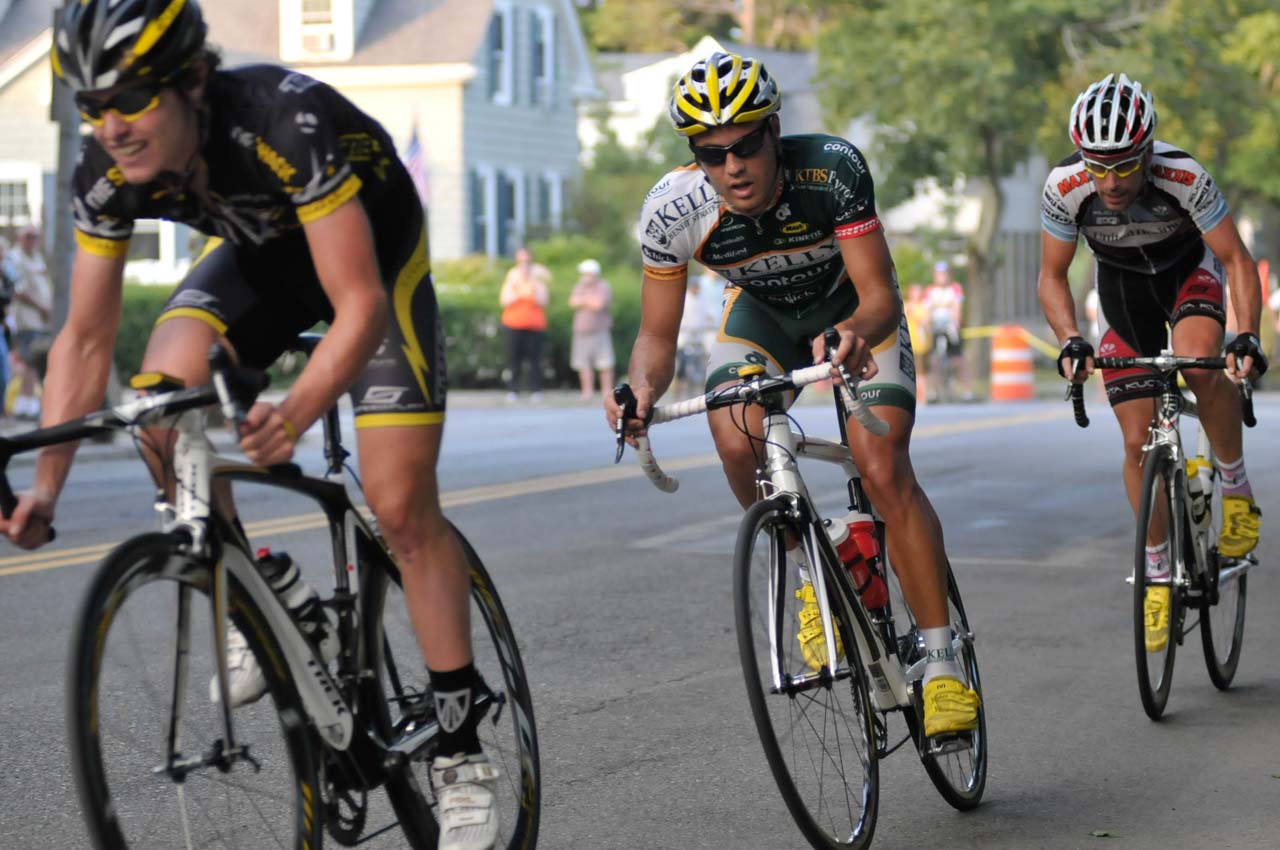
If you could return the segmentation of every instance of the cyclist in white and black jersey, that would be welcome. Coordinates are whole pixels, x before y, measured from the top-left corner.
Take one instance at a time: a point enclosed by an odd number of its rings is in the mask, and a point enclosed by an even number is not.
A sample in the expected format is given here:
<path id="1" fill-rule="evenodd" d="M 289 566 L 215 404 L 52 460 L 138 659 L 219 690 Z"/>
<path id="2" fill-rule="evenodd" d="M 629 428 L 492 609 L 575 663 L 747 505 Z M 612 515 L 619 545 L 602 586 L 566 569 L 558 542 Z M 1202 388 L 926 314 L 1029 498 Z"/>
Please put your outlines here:
<path id="1" fill-rule="evenodd" d="M 628 370 L 642 419 L 671 383 L 690 259 L 726 278 L 725 304 L 707 367 L 706 390 L 736 383 L 738 367 L 756 363 L 775 375 L 825 359 L 821 334 L 834 326 L 842 337 L 836 356 L 863 380 L 858 392 L 892 426 L 888 437 L 877 437 L 851 422 L 848 429 L 850 448 L 871 498 L 885 519 L 888 545 L 908 603 L 923 632 L 929 654 L 923 692 L 925 732 L 931 736 L 973 729 L 977 724 L 978 695 L 964 685 L 955 664 L 945 597 L 946 560 L 939 520 L 914 475 L 908 451 L 915 410 L 914 362 L 891 256 L 875 209 L 873 181 L 863 155 L 845 139 L 824 135 L 780 136 L 778 87 L 758 60 L 718 52 L 696 64 L 676 85 L 669 109 L 676 131 L 687 137 L 696 162 L 669 172 L 646 197 L 641 222 L 644 266 L 641 325 Z M 731 488 L 744 508 L 754 503 L 756 462 L 751 440 L 740 430 L 741 413 L 726 409 L 709 414 L 710 427 Z M 799 642 L 807 662 L 816 670 L 826 663 L 825 640 L 812 585 L 805 582 L 798 593 L 801 602 Z M 745 415 L 757 444 L 763 431 L 761 410 L 751 406 Z M 609 397 L 605 407 L 611 425 L 621 412 Z M 797 547 L 790 555 L 805 577 L 807 568 Z"/>
<path id="2" fill-rule="evenodd" d="M 1154 138 L 1158 118 L 1150 93 L 1121 73 L 1091 84 L 1078 98 L 1071 111 L 1070 134 L 1077 150 L 1049 173 L 1042 199 L 1042 262 L 1038 289 L 1045 314 L 1063 346 L 1058 370 L 1071 380 L 1082 381 L 1092 372 L 1094 351 L 1079 330 L 1066 274 L 1081 235 L 1095 253 L 1100 320 L 1099 352 L 1104 356 L 1157 355 L 1166 345 L 1170 326 L 1174 352 L 1188 356 L 1219 356 L 1224 336 L 1226 285 L 1240 332 L 1227 348 L 1228 374 L 1191 370 L 1184 376 L 1199 401 L 1200 417 L 1210 438 L 1223 488 L 1223 527 L 1218 541 L 1221 554 L 1241 558 L 1258 543 L 1260 517 L 1244 467 L 1241 412 L 1232 382 L 1266 370 L 1268 364 L 1257 339 L 1261 302 L 1256 265 L 1243 243 L 1223 197 L 1208 172 L 1187 153 Z M 1106 389 L 1125 441 L 1124 481 L 1135 511 L 1141 485 L 1142 450 L 1160 386 L 1145 370 L 1103 370 Z M 1167 640 L 1168 586 L 1149 586 L 1147 601 L 1149 651 L 1160 651 Z M 1169 572 L 1167 544 L 1154 541 L 1148 552 L 1148 574 L 1161 578 Z M 1072 374 L 1073 362 L 1084 366 Z"/>

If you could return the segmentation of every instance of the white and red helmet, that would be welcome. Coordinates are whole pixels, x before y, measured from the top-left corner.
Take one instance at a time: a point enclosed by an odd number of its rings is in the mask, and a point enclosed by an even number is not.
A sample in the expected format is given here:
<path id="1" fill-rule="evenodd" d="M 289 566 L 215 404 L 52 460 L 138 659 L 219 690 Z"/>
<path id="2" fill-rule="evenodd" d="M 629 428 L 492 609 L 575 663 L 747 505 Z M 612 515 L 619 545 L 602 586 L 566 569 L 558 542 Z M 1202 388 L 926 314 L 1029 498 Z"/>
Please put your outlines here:
<path id="1" fill-rule="evenodd" d="M 1157 117 L 1151 94 L 1140 83 L 1130 80 L 1125 74 L 1111 74 L 1092 84 L 1079 95 L 1072 108 L 1069 129 L 1071 140 L 1082 151 L 1108 157 L 1139 153 L 1152 143 L 1157 123 Z"/>

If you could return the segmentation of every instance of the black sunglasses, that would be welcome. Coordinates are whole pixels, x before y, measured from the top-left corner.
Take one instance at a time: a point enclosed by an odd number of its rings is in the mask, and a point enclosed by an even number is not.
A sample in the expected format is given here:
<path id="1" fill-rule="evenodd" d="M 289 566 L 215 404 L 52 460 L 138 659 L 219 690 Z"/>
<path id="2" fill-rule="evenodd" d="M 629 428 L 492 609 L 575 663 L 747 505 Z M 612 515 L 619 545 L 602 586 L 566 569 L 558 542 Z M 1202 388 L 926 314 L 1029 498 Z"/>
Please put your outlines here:
<path id="1" fill-rule="evenodd" d="M 740 138 L 732 144 L 725 146 L 714 146 L 696 145 L 690 140 L 689 146 L 696 160 L 700 163 L 707 165 L 721 165 L 726 162 L 728 154 L 732 153 L 737 159 L 747 159 L 757 154 L 764 146 L 769 126 L 767 121 L 756 130 Z"/>
<path id="2" fill-rule="evenodd" d="M 100 126 L 105 120 L 106 111 L 114 111 L 124 120 L 130 122 L 135 121 L 144 114 L 157 106 L 159 95 L 164 87 L 158 83 L 146 83 L 123 89 L 105 100 L 88 96 L 86 93 L 77 93 L 74 100 L 83 119 L 96 126 Z"/>

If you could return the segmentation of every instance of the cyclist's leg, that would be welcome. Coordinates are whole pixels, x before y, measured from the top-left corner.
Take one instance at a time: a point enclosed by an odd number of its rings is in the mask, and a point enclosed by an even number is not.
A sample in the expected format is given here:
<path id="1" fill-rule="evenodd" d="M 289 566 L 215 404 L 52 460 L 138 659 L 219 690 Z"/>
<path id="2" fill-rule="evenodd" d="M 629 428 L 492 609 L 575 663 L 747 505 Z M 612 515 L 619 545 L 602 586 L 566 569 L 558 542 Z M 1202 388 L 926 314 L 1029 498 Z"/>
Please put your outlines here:
<path id="1" fill-rule="evenodd" d="M 705 382 L 706 391 L 738 383 L 737 368 L 749 364 L 764 366 L 768 375 L 777 375 L 795 367 L 808 365 L 811 359 L 807 342 L 800 340 L 781 325 L 775 313 L 752 297 L 735 288 L 727 291 L 721 325 L 710 351 Z M 757 454 L 762 451 L 763 411 L 756 405 L 738 405 L 708 412 L 708 423 L 731 490 L 744 509 L 757 501 L 756 482 Z"/>
<path id="2" fill-rule="evenodd" d="M 1223 372 L 1216 370 L 1190 370 L 1183 374 L 1199 403 L 1199 414 L 1213 450 L 1215 463 L 1222 478 L 1222 527 L 1218 543 L 1219 551 L 1230 557 L 1242 557 L 1257 547 L 1260 518 L 1244 466 L 1242 420 L 1237 390 Z M 1224 303 L 1224 273 L 1221 265 L 1206 246 L 1201 264 L 1181 283 L 1171 318 L 1175 353 L 1191 356 L 1217 356 L 1221 353 L 1225 320 Z"/>

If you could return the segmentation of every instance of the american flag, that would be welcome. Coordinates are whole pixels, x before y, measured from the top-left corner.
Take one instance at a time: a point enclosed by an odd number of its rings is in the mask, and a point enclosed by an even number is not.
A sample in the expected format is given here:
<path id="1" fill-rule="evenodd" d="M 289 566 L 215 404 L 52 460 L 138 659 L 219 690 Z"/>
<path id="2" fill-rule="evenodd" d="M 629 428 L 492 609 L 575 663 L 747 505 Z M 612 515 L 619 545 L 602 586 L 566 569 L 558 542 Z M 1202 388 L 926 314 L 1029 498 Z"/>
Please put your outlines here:
<path id="1" fill-rule="evenodd" d="M 419 139 L 417 120 L 415 119 L 413 125 L 409 142 L 403 158 L 404 165 L 416 188 L 423 204 L 427 205 L 429 196 L 427 174 L 423 149 Z"/>

